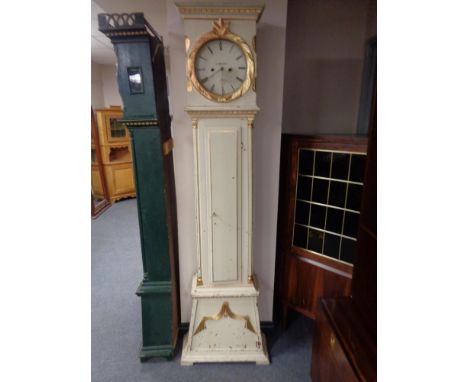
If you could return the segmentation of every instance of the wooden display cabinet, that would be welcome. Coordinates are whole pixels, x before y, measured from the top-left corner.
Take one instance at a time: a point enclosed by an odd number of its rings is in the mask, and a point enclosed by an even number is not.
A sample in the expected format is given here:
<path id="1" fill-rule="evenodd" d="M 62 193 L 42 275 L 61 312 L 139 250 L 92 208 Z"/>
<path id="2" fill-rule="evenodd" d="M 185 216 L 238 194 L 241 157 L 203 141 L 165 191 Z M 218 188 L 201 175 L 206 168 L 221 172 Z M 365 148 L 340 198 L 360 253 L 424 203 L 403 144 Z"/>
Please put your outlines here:
<path id="1" fill-rule="evenodd" d="M 93 109 L 91 107 L 91 154 L 92 158 L 91 177 L 91 215 L 94 220 L 96 218 L 101 214 L 111 205 L 109 200 L 103 164 L 102 163 L 102 159 L 99 142 L 99 138 Z"/>
<path id="2" fill-rule="evenodd" d="M 281 161 L 280 197 L 278 220 L 277 271 L 275 282 L 275 292 L 277 300 L 281 301 L 283 325 L 286 325 L 288 308 L 290 308 L 315 320 L 320 297 L 348 296 L 351 292 L 351 286 L 361 199 L 366 158 L 367 138 L 351 136 L 309 136 L 283 135 Z"/>
<path id="3" fill-rule="evenodd" d="M 96 116 L 102 160 L 109 196 L 111 203 L 123 198 L 136 197 L 134 182 L 132 154 L 128 130 L 123 124 L 118 122 L 118 119 L 122 118 L 123 114 L 120 106 L 113 106 L 110 108 L 96 110 Z M 98 168 L 92 151 L 92 179 L 96 179 Z M 96 186 L 96 192 L 99 193 L 100 188 Z"/>

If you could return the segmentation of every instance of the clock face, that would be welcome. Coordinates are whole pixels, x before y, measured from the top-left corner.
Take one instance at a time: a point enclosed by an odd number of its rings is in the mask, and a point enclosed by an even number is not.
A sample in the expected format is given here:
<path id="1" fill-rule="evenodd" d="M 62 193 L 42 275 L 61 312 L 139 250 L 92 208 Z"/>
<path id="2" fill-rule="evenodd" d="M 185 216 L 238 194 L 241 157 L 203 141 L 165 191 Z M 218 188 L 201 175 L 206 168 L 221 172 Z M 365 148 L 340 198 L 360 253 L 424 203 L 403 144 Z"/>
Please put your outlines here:
<path id="1" fill-rule="evenodd" d="M 203 88 L 216 95 L 221 96 L 232 94 L 242 86 L 247 76 L 247 63 L 245 54 L 239 46 L 234 42 L 222 39 L 218 39 L 209 41 L 201 47 L 195 59 L 195 74 L 198 81 Z"/>

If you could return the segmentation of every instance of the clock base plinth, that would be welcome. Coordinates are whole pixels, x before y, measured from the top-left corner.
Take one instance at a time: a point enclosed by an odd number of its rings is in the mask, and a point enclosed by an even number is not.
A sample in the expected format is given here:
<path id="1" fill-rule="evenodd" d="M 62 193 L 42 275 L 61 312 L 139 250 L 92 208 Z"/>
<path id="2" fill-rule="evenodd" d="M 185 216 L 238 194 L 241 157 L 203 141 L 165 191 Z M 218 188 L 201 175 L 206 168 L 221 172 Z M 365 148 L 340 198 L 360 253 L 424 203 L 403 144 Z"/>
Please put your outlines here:
<path id="1" fill-rule="evenodd" d="M 140 362 L 145 362 L 151 358 L 156 357 L 160 357 L 168 359 L 166 360 L 170 360 L 173 358 L 174 354 L 174 350 L 172 346 L 168 346 L 163 345 L 159 346 L 142 346 L 139 355 Z"/>
<path id="2" fill-rule="evenodd" d="M 257 365 L 269 365 L 270 361 L 268 357 L 268 351 L 266 345 L 265 335 L 262 332 L 262 338 L 263 346 L 262 351 L 248 352 L 238 353 L 217 351 L 219 352 L 192 352 L 187 349 L 188 333 L 184 336 L 181 362 L 181 366 L 193 366 L 194 363 L 242 362 L 253 362 Z"/>
<path id="3" fill-rule="evenodd" d="M 261 332 L 257 304 L 258 290 L 254 284 L 244 285 L 236 287 L 196 287 L 196 277 L 192 289 L 193 304 L 189 331 L 184 338 L 181 361 L 181 365 L 186 366 L 204 362 L 254 362 L 258 365 L 266 365 L 270 363 L 267 350 L 265 337 Z"/>

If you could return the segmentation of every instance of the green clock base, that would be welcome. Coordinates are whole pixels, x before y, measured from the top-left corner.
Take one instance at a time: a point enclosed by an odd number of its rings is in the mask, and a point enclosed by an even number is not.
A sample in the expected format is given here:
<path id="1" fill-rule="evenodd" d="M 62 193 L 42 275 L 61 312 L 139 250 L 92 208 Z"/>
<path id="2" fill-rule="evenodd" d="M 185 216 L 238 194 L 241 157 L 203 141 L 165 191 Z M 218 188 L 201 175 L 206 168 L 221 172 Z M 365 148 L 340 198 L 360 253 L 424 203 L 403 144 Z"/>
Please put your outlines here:
<path id="1" fill-rule="evenodd" d="M 160 357 L 165 358 L 168 360 L 172 360 L 174 356 L 174 352 L 172 346 L 161 345 L 159 346 L 142 346 L 139 354 L 140 362 L 145 362 L 154 357 Z"/>
<path id="2" fill-rule="evenodd" d="M 175 342 L 171 335 L 175 332 L 171 329 L 176 323 L 173 321 L 172 290 L 171 282 L 161 281 L 149 281 L 143 280 L 136 293 L 141 299 L 143 344 L 142 344 L 139 357 L 143 360 L 153 357 L 164 357 L 169 359 L 173 357 L 173 345 Z"/>

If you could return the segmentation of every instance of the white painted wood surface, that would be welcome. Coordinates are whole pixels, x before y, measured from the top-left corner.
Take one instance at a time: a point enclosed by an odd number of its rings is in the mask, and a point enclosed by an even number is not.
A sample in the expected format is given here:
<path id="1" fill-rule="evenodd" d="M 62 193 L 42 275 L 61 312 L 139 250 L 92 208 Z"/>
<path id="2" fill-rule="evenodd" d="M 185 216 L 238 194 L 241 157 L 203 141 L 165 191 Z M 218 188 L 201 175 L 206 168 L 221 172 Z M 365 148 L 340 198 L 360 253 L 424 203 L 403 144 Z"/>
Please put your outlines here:
<path id="1" fill-rule="evenodd" d="M 261 332 L 257 303 L 259 292 L 256 282 L 249 281 L 252 276 L 252 125 L 258 108 L 256 104 L 256 93 L 251 89 L 239 99 L 229 103 L 218 104 L 205 98 L 194 89 L 187 94 L 187 111 L 192 119 L 196 194 L 197 253 L 198 269 L 192 280 L 192 310 L 189 330 L 184 340 L 181 365 L 191 365 L 195 362 L 255 362 L 259 364 L 268 364 L 269 360 L 264 337 Z M 213 23 L 220 15 L 207 16 L 202 11 L 199 15 L 195 12 L 184 16 L 185 33 L 192 46 L 205 33 L 212 29 Z M 235 13 L 231 10 L 225 18 L 231 22 L 231 31 L 244 39 L 253 50 L 252 44 L 256 31 L 256 18 L 242 12 Z"/>

